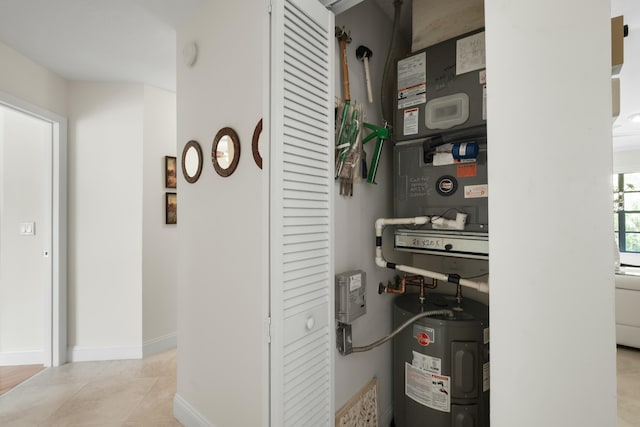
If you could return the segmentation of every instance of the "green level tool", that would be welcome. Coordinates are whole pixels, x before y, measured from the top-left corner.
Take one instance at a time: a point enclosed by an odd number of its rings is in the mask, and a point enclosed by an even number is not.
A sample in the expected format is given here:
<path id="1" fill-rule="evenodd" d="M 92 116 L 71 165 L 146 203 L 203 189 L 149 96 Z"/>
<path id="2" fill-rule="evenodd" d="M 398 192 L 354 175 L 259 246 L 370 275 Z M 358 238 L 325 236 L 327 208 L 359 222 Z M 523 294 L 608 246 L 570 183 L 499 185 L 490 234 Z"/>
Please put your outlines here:
<path id="1" fill-rule="evenodd" d="M 375 179 L 382 149 L 385 140 L 389 139 L 390 135 L 390 130 L 388 126 L 380 127 L 367 123 L 363 123 L 363 126 L 372 131 L 362 140 L 363 144 L 377 137 L 376 144 L 370 167 L 368 172 L 367 179 L 368 183 L 376 184 Z"/>

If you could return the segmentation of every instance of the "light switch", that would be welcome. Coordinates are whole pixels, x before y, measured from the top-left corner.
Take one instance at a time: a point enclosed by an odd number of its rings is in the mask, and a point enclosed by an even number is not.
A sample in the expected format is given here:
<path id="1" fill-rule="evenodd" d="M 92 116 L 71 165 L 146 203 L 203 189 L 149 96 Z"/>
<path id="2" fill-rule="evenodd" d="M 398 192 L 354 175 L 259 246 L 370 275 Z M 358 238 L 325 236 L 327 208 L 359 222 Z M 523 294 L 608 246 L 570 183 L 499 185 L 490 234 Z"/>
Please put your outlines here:
<path id="1" fill-rule="evenodd" d="M 20 223 L 19 229 L 20 235 L 29 236 L 35 235 L 35 222 L 22 222 L 24 223 Z"/>

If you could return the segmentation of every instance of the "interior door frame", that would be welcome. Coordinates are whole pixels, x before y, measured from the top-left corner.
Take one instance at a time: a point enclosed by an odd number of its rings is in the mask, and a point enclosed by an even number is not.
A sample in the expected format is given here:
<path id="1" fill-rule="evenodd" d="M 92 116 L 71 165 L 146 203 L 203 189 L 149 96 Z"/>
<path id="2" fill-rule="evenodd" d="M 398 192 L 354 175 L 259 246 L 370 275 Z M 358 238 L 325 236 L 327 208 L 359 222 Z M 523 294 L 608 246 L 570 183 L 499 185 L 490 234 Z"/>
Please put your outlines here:
<path id="1" fill-rule="evenodd" d="M 49 256 L 51 260 L 51 270 L 50 285 L 45 295 L 45 320 L 44 325 L 43 362 L 44 366 L 59 366 L 66 363 L 67 343 L 67 143 L 68 127 L 66 118 L 4 92 L 0 91 L 0 104 L 46 121 L 52 124 L 52 144 L 51 209 L 51 246 L 49 250 Z"/>

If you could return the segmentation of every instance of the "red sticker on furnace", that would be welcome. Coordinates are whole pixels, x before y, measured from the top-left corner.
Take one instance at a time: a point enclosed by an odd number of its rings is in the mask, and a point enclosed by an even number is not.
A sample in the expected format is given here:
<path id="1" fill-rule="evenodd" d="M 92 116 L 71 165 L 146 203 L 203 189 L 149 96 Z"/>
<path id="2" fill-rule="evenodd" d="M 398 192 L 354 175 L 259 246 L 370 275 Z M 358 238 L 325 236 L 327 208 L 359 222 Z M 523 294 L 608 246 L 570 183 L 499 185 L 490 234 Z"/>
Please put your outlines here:
<path id="1" fill-rule="evenodd" d="M 420 345 L 424 346 L 428 346 L 430 342 L 430 338 L 429 337 L 426 333 L 422 332 L 415 337 Z"/>

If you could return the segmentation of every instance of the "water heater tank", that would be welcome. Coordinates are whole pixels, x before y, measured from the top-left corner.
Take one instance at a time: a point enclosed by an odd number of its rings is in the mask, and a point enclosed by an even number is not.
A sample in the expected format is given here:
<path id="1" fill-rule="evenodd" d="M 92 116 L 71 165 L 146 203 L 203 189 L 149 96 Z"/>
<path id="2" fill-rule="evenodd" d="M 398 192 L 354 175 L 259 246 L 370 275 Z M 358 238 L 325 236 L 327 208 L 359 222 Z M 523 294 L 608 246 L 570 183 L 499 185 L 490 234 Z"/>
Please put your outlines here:
<path id="1" fill-rule="evenodd" d="M 394 328 L 398 327 L 417 314 L 430 310 L 452 309 L 454 316 L 422 317 L 393 338 L 393 406 L 395 427 L 489 427 L 489 317 L 488 306 L 466 298 L 459 304 L 454 296 L 433 293 L 428 295 L 423 304 L 415 294 L 401 295 L 394 300 L 393 319 Z"/>

